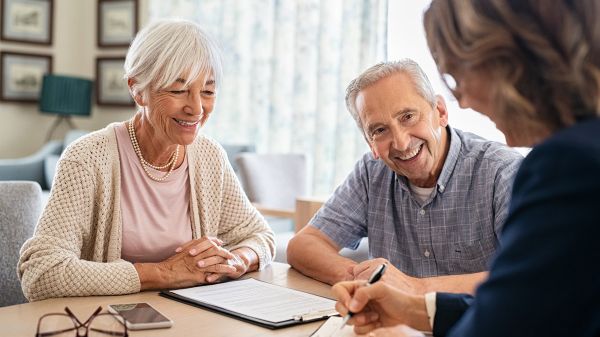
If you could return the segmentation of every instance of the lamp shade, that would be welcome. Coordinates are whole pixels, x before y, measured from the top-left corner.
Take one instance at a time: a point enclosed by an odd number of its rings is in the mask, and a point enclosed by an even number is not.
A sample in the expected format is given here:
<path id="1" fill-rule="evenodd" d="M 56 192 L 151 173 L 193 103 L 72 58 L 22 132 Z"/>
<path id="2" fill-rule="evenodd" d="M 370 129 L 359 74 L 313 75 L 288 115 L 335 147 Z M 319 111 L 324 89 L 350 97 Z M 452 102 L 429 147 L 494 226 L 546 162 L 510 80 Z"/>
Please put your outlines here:
<path id="1" fill-rule="evenodd" d="M 42 85 L 39 109 L 43 112 L 65 115 L 90 115 L 92 86 L 92 80 L 66 76 L 52 75 L 44 75 Z"/>

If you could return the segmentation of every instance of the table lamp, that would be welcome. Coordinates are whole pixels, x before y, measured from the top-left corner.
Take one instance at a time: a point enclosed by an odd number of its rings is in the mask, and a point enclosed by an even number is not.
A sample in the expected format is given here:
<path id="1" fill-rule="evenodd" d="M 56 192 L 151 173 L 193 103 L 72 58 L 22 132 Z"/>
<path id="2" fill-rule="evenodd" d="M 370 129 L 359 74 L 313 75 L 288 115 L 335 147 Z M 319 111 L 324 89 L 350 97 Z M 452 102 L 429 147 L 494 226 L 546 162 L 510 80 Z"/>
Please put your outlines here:
<path id="1" fill-rule="evenodd" d="M 39 107 L 40 111 L 47 113 L 57 114 L 58 116 L 48 133 L 47 140 L 50 140 L 53 133 L 63 120 L 66 121 L 70 128 L 76 128 L 71 120 L 71 115 L 86 116 L 90 116 L 91 104 L 92 81 L 87 79 L 66 76 L 46 74 L 43 78 Z"/>

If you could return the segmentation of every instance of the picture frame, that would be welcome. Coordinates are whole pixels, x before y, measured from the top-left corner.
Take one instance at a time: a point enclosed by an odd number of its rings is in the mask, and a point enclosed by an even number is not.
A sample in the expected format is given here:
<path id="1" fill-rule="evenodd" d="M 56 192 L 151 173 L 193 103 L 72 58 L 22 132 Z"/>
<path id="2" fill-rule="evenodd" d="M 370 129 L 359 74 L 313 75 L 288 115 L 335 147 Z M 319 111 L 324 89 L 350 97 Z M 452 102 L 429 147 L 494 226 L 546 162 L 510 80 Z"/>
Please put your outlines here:
<path id="1" fill-rule="evenodd" d="M 138 22 L 138 0 L 98 0 L 97 17 L 97 43 L 99 47 L 128 47 L 137 32 Z"/>
<path id="2" fill-rule="evenodd" d="M 124 73 L 123 67 L 125 59 L 124 57 L 98 57 L 96 60 L 96 104 L 102 106 L 129 107 L 134 107 L 134 102 L 129 92 L 127 83 L 123 77 Z"/>
<path id="3" fill-rule="evenodd" d="M 51 45 L 53 37 L 53 16 L 54 0 L 0 0 L 0 13 L 2 13 L 0 28 L 0 39 L 4 41 L 44 45 Z"/>
<path id="4" fill-rule="evenodd" d="M 20 53 L 14 52 L 0 52 L 0 100 L 11 102 L 29 102 L 34 103 L 39 100 L 43 77 L 43 74 L 52 73 L 52 55 Z"/>

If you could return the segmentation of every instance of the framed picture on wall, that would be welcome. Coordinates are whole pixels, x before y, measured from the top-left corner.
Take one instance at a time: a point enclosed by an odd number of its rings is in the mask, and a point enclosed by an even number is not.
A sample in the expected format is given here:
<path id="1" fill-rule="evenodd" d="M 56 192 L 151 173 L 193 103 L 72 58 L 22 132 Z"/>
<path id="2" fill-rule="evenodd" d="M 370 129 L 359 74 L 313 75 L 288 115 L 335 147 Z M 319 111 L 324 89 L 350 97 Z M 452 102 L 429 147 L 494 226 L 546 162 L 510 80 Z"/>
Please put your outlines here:
<path id="1" fill-rule="evenodd" d="M 0 52 L 0 100 L 4 101 L 23 102 L 37 102 L 39 98 L 42 83 L 43 75 L 52 72 L 52 57 L 48 55 L 31 54 L 8 52 Z"/>
<path id="2" fill-rule="evenodd" d="M 2 15 L 0 29 L 0 38 L 6 41 L 48 45 L 52 45 L 53 21 L 53 0 L 0 0 L 0 12 Z"/>
<path id="3" fill-rule="evenodd" d="M 134 106 L 134 102 L 129 93 L 126 81 L 123 77 L 124 73 L 123 67 L 125 59 L 124 57 L 101 57 L 96 59 L 96 101 L 98 105 L 111 106 L 118 106 L 127 107 Z"/>
<path id="4" fill-rule="evenodd" d="M 138 21 L 138 0 L 98 0 L 97 21 L 97 38 L 98 46 L 103 47 L 128 47 L 130 43 L 133 39 L 137 31 Z"/>

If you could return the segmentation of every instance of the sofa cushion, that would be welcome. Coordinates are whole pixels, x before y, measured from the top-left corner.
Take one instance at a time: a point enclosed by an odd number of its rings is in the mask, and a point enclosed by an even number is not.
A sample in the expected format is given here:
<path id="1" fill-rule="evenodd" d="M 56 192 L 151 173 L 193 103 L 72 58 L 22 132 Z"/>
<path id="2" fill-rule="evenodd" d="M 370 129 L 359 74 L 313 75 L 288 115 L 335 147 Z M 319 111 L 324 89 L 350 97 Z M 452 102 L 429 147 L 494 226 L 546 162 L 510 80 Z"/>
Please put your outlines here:
<path id="1" fill-rule="evenodd" d="M 83 136 L 90 132 L 89 131 L 76 129 L 72 129 L 74 130 L 69 130 L 66 134 L 64 138 L 63 145 L 63 151 L 70 144 L 74 141 Z"/>
<path id="2" fill-rule="evenodd" d="M 44 171 L 46 182 L 49 190 L 52 186 L 53 180 L 55 174 L 57 163 L 60 157 L 60 155 L 48 155 L 44 160 Z"/>

